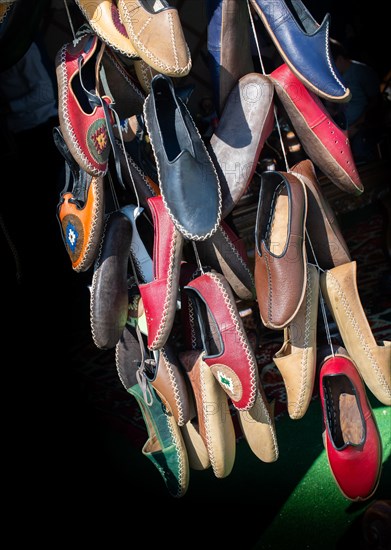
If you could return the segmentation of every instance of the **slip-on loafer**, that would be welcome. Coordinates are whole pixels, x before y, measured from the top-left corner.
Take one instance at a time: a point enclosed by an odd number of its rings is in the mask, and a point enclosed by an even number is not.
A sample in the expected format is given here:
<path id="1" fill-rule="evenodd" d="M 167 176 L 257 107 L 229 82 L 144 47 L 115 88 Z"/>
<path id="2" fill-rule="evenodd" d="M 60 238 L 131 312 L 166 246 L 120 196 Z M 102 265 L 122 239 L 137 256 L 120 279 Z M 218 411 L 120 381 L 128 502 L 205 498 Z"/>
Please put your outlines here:
<path id="1" fill-rule="evenodd" d="M 107 349 L 114 348 L 122 334 L 128 318 L 128 264 L 132 237 L 131 225 L 127 217 L 119 211 L 114 211 L 107 216 L 99 251 L 95 264 L 91 287 L 90 304 L 90 321 L 92 337 L 96 346 L 101 349 Z"/>
<path id="2" fill-rule="evenodd" d="M 274 104 L 273 100 L 274 88 L 272 83 L 267 76 L 256 73 L 251 73 L 242 77 L 233 88 L 228 97 L 217 128 L 212 136 L 208 147 L 220 181 L 222 196 L 222 215 L 223 219 L 231 212 L 247 189 L 253 177 L 260 154 L 266 140 L 272 132 L 274 124 Z"/>
<path id="3" fill-rule="evenodd" d="M 323 269 L 330 269 L 339 265 L 342 265 L 351 261 L 349 249 L 340 229 L 337 218 L 325 196 L 317 179 L 315 169 L 313 163 L 309 160 L 304 160 L 292 167 L 289 171 L 293 174 L 305 184 L 307 193 L 308 207 L 306 223 L 306 230 L 312 246 L 307 246 L 307 253 L 309 256 L 313 253 L 316 257 L 312 259 Z"/>
<path id="4" fill-rule="evenodd" d="M 84 272 L 92 266 L 97 256 L 103 230 L 105 211 L 104 180 L 102 176 L 97 177 L 89 175 L 81 169 L 72 156 L 63 138 L 60 128 L 53 128 L 53 139 L 59 151 L 64 157 L 66 166 L 65 175 L 66 182 L 59 199 L 56 213 L 65 247 L 72 263 L 72 268 L 77 272 Z"/>
<path id="5" fill-rule="evenodd" d="M 336 323 L 344 345 L 349 355 L 354 362 L 366 385 L 378 400 L 386 405 L 391 405 L 391 341 L 376 342 L 361 302 L 357 284 L 357 264 L 355 260 L 322 273 L 320 280 L 322 292 L 327 305 Z"/>
<path id="6" fill-rule="evenodd" d="M 360 195 L 364 190 L 355 162 L 348 137 L 334 121 L 320 99 L 300 82 L 286 64 L 283 64 L 269 75 L 274 84 L 277 95 L 288 115 L 303 147 L 308 156 L 316 165 L 337 187 L 346 192 L 355 195 Z"/>
<path id="7" fill-rule="evenodd" d="M 200 333 L 198 339 L 194 340 L 196 345 L 201 338 L 203 355 L 202 360 L 211 370 L 213 374 L 234 405 L 239 410 L 248 410 L 253 406 L 257 395 L 258 379 L 258 371 L 255 356 L 251 347 L 236 305 L 235 299 L 230 286 L 223 275 L 212 271 L 208 271 L 191 280 L 184 288 L 192 305 L 192 311 L 194 316 L 196 331 Z"/>
<path id="8" fill-rule="evenodd" d="M 306 288 L 306 279 L 307 261 L 305 241 L 305 227 L 307 208 L 306 188 L 302 182 L 293 174 L 275 171 L 266 171 L 262 173 L 255 231 L 255 271 L 254 275 L 259 312 L 263 323 L 266 327 L 273 329 L 281 329 L 286 327 L 296 315 L 304 299 Z"/>
<path id="9" fill-rule="evenodd" d="M 238 418 L 240 427 L 244 437 L 251 450 L 259 460 L 268 463 L 276 461 L 279 456 L 279 451 L 274 419 L 274 401 L 269 405 L 263 387 L 259 385 L 255 402 L 251 409 L 247 411 L 238 411 Z"/>
<path id="10" fill-rule="evenodd" d="M 148 349 L 157 350 L 163 347 L 171 333 L 176 311 L 179 287 L 180 267 L 184 239 L 181 234 L 173 224 L 161 197 L 153 197 L 148 200 L 153 219 L 154 233 L 153 256 L 153 280 L 146 284 L 140 284 L 139 289 L 143 302 L 148 329 Z"/>
<path id="11" fill-rule="evenodd" d="M 236 451 L 236 438 L 233 423 L 228 405 L 227 395 L 217 381 L 208 365 L 203 360 L 203 352 L 195 351 L 180 352 L 179 358 L 188 376 L 193 391 L 196 408 L 196 422 L 198 431 L 207 450 L 209 459 L 214 475 L 218 478 L 227 477 L 231 472 L 234 464 Z"/>
<path id="12" fill-rule="evenodd" d="M 116 2 L 113 0 L 75 0 L 78 6 L 93 30 L 99 37 L 103 41 L 111 48 L 124 55 L 132 59 L 138 58 L 139 56 L 129 38 L 125 28 L 120 19 Z"/>
<path id="13" fill-rule="evenodd" d="M 73 156 L 83 170 L 92 175 L 99 176 L 106 174 L 108 167 L 108 160 L 111 148 L 105 111 L 100 99 L 108 105 L 112 103 L 112 99 L 107 96 L 99 97 L 97 90 L 98 83 L 97 78 L 105 46 L 96 35 L 88 33 L 80 36 L 73 42 L 63 45 L 56 57 L 56 71 L 58 87 L 58 106 L 60 127 L 65 141 Z M 85 88 L 94 91 L 87 94 L 81 85 L 80 74 L 80 65 L 82 73 L 82 81 Z M 90 103 L 91 98 L 94 98 L 94 102 Z"/>
<path id="14" fill-rule="evenodd" d="M 157 165 L 160 191 L 169 214 L 177 228 L 187 239 L 202 240 L 209 238 L 217 229 L 221 220 L 221 192 L 220 183 L 214 166 L 205 145 L 193 120 L 184 102 L 176 95 L 172 80 L 167 76 L 160 74 L 154 77 L 151 84 L 151 91 L 144 102 L 144 118 Z"/>
<path id="15" fill-rule="evenodd" d="M 177 498 L 184 496 L 188 488 L 189 482 L 189 465 L 186 448 L 178 425 L 173 414 L 163 402 L 149 381 L 145 379 L 143 375 L 137 377 L 137 372 L 142 362 L 140 345 L 134 329 L 127 325 L 117 345 L 115 358 L 118 375 L 127 392 L 136 399 L 143 417 L 148 434 L 148 438 L 141 451 L 154 465 L 162 477 L 170 495 Z"/>
<path id="16" fill-rule="evenodd" d="M 297 20 L 283 0 L 250 0 L 252 7 L 259 16 L 282 58 L 302 83 L 316 94 L 330 101 L 343 102 L 349 101 L 351 95 L 349 89 L 344 85 L 343 80 L 337 69 L 330 50 L 329 39 L 330 15 L 326 14 L 321 25 L 317 23 L 304 5 L 300 0 L 292 0 L 291 4 L 297 16 Z"/>
<path id="17" fill-rule="evenodd" d="M 222 113 L 228 96 L 240 78 L 254 71 L 250 42 L 250 30 L 247 3 L 240 0 L 206 0 L 207 18 L 207 44 L 209 67 L 211 77 L 215 106 L 218 116 Z"/>
<path id="18" fill-rule="evenodd" d="M 329 467 L 337 485 L 344 496 L 353 501 L 361 501 L 366 500 L 372 496 L 376 490 L 380 478 L 382 465 L 382 447 L 380 435 L 372 409 L 367 397 L 363 381 L 353 360 L 346 355 L 330 355 L 320 366 L 319 382 L 324 428 L 323 439 L 327 455 Z"/>
<path id="19" fill-rule="evenodd" d="M 256 295 L 254 278 L 249 266 L 246 249 L 243 242 L 228 225 L 226 222 L 222 221 L 218 230 L 209 239 L 197 243 L 197 251 L 202 264 L 210 267 L 214 270 L 224 275 L 236 296 L 240 299 L 245 300 L 254 300 Z"/>
<path id="20" fill-rule="evenodd" d="M 317 357 L 317 325 L 319 301 L 319 273 L 317 267 L 308 263 L 307 272 L 306 294 L 301 306 L 292 321 L 284 330 L 284 342 L 279 351 L 274 355 L 273 360 L 282 376 L 286 390 L 288 415 L 294 420 L 302 418 L 307 411 L 313 395 L 316 371 Z"/>
<path id="21" fill-rule="evenodd" d="M 159 2 L 151 2 L 147 0 L 118 0 L 117 3 L 122 22 L 133 45 L 140 58 L 160 73 L 175 77 L 183 77 L 189 73 L 192 65 L 191 55 L 185 38 L 177 9 L 170 6 L 166 0 L 159 0 Z"/>

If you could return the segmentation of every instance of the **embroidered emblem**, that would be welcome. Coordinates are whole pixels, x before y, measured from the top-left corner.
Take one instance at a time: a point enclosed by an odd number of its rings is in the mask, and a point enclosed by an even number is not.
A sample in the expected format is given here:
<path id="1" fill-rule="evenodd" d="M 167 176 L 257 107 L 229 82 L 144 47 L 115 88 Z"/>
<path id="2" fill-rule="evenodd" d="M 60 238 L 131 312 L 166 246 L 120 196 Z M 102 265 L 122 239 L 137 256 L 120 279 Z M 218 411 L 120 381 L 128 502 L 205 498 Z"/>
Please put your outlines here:
<path id="1" fill-rule="evenodd" d="M 98 163 L 103 164 L 107 161 L 109 154 L 110 146 L 108 136 L 106 123 L 105 119 L 101 118 L 102 119 L 95 120 L 88 130 L 87 137 L 87 142 L 88 148 L 90 152 L 93 157 Z"/>
<path id="2" fill-rule="evenodd" d="M 122 35 L 128 39 L 128 35 L 126 29 L 122 23 L 119 12 L 117 8 L 114 4 L 112 4 L 111 9 L 111 14 L 113 22 L 115 27 L 119 32 Z"/>
<path id="3" fill-rule="evenodd" d="M 67 225 L 65 233 L 66 241 L 69 247 L 74 254 L 77 245 L 79 234 L 75 226 L 70 222 Z"/>
<path id="4" fill-rule="evenodd" d="M 217 372 L 218 379 L 221 385 L 227 389 L 232 393 L 234 393 L 234 389 L 233 382 L 232 378 L 228 377 L 220 371 Z"/>

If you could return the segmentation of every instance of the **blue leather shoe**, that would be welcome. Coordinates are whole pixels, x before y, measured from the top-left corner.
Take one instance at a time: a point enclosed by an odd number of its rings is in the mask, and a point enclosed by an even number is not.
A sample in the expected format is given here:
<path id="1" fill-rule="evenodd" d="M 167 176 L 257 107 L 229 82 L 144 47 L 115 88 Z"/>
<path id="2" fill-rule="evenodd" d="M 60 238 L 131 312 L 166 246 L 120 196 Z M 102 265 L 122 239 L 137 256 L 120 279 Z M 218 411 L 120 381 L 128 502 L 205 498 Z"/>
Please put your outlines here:
<path id="1" fill-rule="evenodd" d="M 326 14 L 321 25 L 318 24 L 304 5 L 300 0 L 292 0 L 292 6 L 296 13 L 295 16 L 288 8 L 284 0 L 250 0 L 252 6 L 263 22 L 267 31 L 285 62 L 301 81 L 305 85 L 317 95 L 330 101 L 343 102 L 349 101 L 351 95 L 349 90 L 345 86 L 332 58 L 329 45 L 330 14 Z"/>

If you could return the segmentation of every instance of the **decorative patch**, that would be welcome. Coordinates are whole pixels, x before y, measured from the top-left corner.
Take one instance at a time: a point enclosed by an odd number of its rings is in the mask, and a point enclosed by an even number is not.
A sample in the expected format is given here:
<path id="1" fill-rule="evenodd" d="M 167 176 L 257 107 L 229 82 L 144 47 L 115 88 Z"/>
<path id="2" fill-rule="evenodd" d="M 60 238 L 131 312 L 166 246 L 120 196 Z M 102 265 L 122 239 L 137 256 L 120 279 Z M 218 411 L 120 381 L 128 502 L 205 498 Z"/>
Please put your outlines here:
<path id="1" fill-rule="evenodd" d="M 79 260 L 80 256 L 82 252 L 85 238 L 85 234 L 83 225 L 80 219 L 76 216 L 72 214 L 68 214 L 61 220 L 61 224 L 65 242 L 67 251 L 73 263 Z"/>
<path id="2" fill-rule="evenodd" d="M 234 387 L 232 378 L 229 377 L 220 371 L 217 371 L 217 373 L 218 379 L 221 385 L 227 389 L 232 393 L 234 393 Z"/>
<path id="3" fill-rule="evenodd" d="M 66 242 L 69 247 L 74 254 L 78 241 L 79 234 L 75 226 L 70 222 L 69 221 L 65 229 L 65 236 Z"/>
<path id="4" fill-rule="evenodd" d="M 116 5 L 115 6 L 114 3 L 111 6 L 111 12 L 112 20 L 116 29 L 123 36 L 127 38 L 128 38 L 128 35 L 126 29 L 122 23 L 119 12 Z"/>
<path id="5" fill-rule="evenodd" d="M 106 122 L 104 118 L 100 118 L 102 119 L 95 120 L 88 130 L 87 137 L 87 144 L 89 151 L 95 160 L 100 164 L 104 164 L 108 160 L 110 149 L 110 145 L 108 135 Z"/>

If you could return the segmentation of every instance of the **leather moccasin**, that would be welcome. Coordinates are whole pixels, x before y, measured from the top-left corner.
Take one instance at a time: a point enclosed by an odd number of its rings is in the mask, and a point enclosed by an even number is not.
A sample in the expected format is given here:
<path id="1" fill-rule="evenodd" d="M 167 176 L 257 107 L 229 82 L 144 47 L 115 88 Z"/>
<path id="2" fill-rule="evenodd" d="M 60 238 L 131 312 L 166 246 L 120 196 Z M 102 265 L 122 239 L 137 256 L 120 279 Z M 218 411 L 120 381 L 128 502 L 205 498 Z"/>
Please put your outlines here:
<path id="1" fill-rule="evenodd" d="M 320 26 L 315 20 L 300 0 L 292 0 L 291 4 L 296 16 L 289 9 L 284 0 L 250 0 L 252 6 L 263 22 L 267 31 L 285 62 L 304 85 L 318 95 L 330 101 L 344 102 L 349 100 L 351 95 L 349 89 L 346 88 L 333 60 L 330 50 L 329 39 L 330 15 L 326 14 Z"/>
<path id="2" fill-rule="evenodd" d="M 103 231 L 105 211 L 104 178 L 92 176 L 83 171 L 73 158 L 63 138 L 60 128 L 56 127 L 53 131 L 54 141 L 58 149 L 65 159 L 66 171 L 66 180 L 64 188 L 60 194 L 59 202 L 57 206 L 56 214 L 58 219 L 64 244 L 72 263 L 72 268 L 77 272 L 84 272 L 92 266 L 98 254 L 98 250 Z"/>
<path id="3" fill-rule="evenodd" d="M 307 262 L 305 242 L 305 225 L 307 209 L 306 189 L 303 183 L 295 176 L 289 173 L 273 171 L 267 171 L 262 174 L 256 222 L 255 235 L 256 252 L 255 263 L 255 280 L 257 299 L 261 318 L 264 325 L 272 329 L 282 329 L 290 323 L 297 313 L 304 299 L 306 288 L 306 278 Z"/>
<path id="4" fill-rule="evenodd" d="M 378 344 L 375 339 L 361 302 L 357 285 L 357 263 L 353 261 L 323 272 L 321 276 L 321 289 L 327 305 L 336 323 L 346 349 L 349 355 L 354 362 L 365 383 L 378 400 L 387 405 L 391 405 L 391 341 L 385 341 Z"/>
<path id="5" fill-rule="evenodd" d="M 125 28 L 120 19 L 116 2 L 113 0 L 75 0 L 80 9 L 91 27 L 94 31 L 109 47 L 126 56 L 133 59 L 138 58 L 138 54 L 135 50 L 129 38 Z"/>
<path id="6" fill-rule="evenodd" d="M 319 301 L 319 271 L 314 265 L 308 264 L 307 273 L 306 294 L 301 306 L 290 324 L 284 330 L 284 341 L 282 346 L 273 358 L 274 362 L 281 374 L 286 388 L 288 413 L 291 419 L 301 419 L 308 409 L 313 393 L 316 372 L 317 350 L 317 325 Z"/>
<path id="7" fill-rule="evenodd" d="M 91 288 L 90 305 L 90 320 L 92 337 L 96 346 L 101 349 L 107 349 L 114 348 L 120 338 L 126 324 L 128 316 L 128 265 L 131 243 L 131 225 L 127 217 L 119 211 L 115 211 L 107 216 L 100 247 L 99 254 L 95 262 Z"/>
<path id="8" fill-rule="evenodd" d="M 267 76 L 256 73 L 250 73 L 240 79 L 229 94 L 217 128 L 210 140 L 209 149 L 211 156 L 219 177 L 222 194 L 222 218 L 224 219 L 233 209 L 247 189 L 252 179 L 261 151 L 266 140 L 272 132 L 274 124 L 274 104 L 273 100 L 274 88 L 272 83 Z"/>
<path id="9" fill-rule="evenodd" d="M 304 160 L 292 167 L 290 171 L 294 175 L 305 184 L 307 193 L 308 207 L 306 223 L 307 235 L 309 238 L 312 246 L 307 246 L 307 252 L 309 256 L 313 251 L 314 259 L 322 269 L 329 269 L 350 262 L 351 258 L 348 247 L 339 227 L 337 219 L 318 182 L 313 164 L 310 160 Z"/>
<path id="10" fill-rule="evenodd" d="M 220 183 L 214 166 L 205 145 L 191 116 L 183 101 L 176 96 L 172 80 L 166 76 L 161 74 L 154 77 L 151 84 L 151 91 L 144 103 L 144 118 L 157 165 L 160 191 L 169 214 L 177 228 L 187 239 L 202 240 L 209 238 L 217 229 L 221 220 L 221 194 Z"/>
<path id="11" fill-rule="evenodd" d="M 59 119 L 60 127 L 65 141 L 72 155 L 83 170 L 92 175 L 99 176 L 105 175 L 108 168 L 108 160 L 111 148 L 106 115 L 103 101 L 108 105 L 112 103 L 112 99 L 107 96 L 100 97 L 97 91 L 98 82 L 97 78 L 105 45 L 93 34 L 83 34 L 72 43 L 65 44 L 58 52 L 56 58 L 56 71 L 58 87 Z"/>
<path id="12" fill-rule="evenodd" d="M 118 0 L 117 4 L 121 19 L 134 48 L 140 57 L 149 65 L 159 72 L 172 77 L 182 77 L 187 75 L 190 71 L 192 64 L 190 52 L 185 38 L 177 9 L 170 6 L 166 0 L 159 0 L 159 2 L 151 2 L 147 0 Z"/>
<path id="13" fill-rule="evenodd" d="M 302 84 L 291 71 L 287 65 L 284 64 L 270 74 L 270 78 L 274 82 L 276 91 L 288 115 L 304 149 L 309 157 L 328 178 L 338 187 L 345 192 L 355 195 L 360 195 L 364 190 L 355 162 L 348 137 L 334 121 L 319 98 Z"/>
<path id="14" fill-rule="evenodd" d="M 374 494 L 380 478 L 382 463 L 382 446 L 378 427 L 365 391 L 364 384 L 353 361 L 346 355 L 334 355 L 325 359 L 321 365 L 319 379 L 321 404 L 323 413 L 324 432 L 323 437 L 330 469 L 340 490 L 345 497 L 353 501 L 359 501 L 366 500 Z"/>

